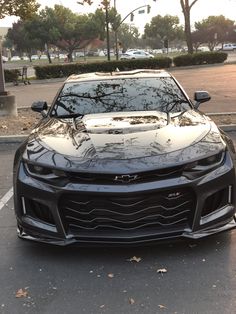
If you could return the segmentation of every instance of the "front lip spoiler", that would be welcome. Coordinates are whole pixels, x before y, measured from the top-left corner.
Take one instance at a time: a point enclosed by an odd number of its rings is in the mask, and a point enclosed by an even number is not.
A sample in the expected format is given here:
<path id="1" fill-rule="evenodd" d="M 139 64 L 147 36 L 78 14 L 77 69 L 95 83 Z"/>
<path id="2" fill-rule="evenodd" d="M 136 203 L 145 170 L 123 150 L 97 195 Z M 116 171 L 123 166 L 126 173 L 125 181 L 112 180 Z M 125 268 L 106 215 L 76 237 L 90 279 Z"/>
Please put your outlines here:
<path id="1" fill-rule="evenodd" d="M 89 238 L 82 239 L 84 238 L 69 237 L 65 239 L 57 238 L 44 238 L 39 235 L 35 236 L 31 234 L 27 234 L 27 232 L 21 227 L 17 229 L 17 233 L 19 238 L 27 240 L 49 244 L 61 246 L 66 246 L 70 245 L 75 244 L 79 246 L 97 246 L 95 247 L 102 246 L 132 246 L 149 245 L 166 241 L 171 240 L 176 240 L 185 239 L 196 240 L 212 235 L 231 230 L 236 228 L 236 220 L 232 219 L 228 224 L 211 229 L 200 230 L 195 232 L 185 232 L 181 234 L 172 236 L 167 236 L 164 238 L 155 238 L 143 239 L 137 240 L 138 239 L 131 240 L 133 239 L 122 241 L 117 240 L 112 241 L 112 239 L 108 241 L 106 239 L 96 240 Z"/>

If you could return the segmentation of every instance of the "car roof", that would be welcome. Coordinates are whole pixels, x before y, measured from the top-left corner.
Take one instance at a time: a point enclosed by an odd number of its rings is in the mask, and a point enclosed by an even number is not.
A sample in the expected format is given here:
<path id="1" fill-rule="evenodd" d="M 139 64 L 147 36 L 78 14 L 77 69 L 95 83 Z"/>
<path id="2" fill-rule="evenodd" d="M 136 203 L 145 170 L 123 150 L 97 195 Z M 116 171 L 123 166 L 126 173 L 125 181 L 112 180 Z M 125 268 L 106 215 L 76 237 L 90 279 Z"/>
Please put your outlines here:
<path id="1" fill-rule="evenodd" d="M 117 68 L 116 71 L 110 72 L 100 72 L 86 73 L 75 75 L 75 74 L 68 77 L 65 83 L 72 82 L 86 81 L 99 80 L 104 79 L 104 80 L 108 79 L 123 78 L 139 78 L 150 77 L 148 78 L 155 77 L 172 77 L 171 74 L 163 70 L 140 69 L 129 71 L 119 71 Z"/>

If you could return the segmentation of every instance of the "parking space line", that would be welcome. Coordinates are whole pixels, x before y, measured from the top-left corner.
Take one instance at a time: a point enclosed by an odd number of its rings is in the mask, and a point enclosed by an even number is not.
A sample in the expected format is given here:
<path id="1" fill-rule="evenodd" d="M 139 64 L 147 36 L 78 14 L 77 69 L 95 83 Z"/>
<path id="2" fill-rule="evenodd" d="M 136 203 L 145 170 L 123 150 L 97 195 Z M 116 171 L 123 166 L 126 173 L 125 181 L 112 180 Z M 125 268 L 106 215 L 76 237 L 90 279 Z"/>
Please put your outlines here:
<path id="1" fill-rule="evenodd" d="M 2 209 L 12 197 L 13 195 L 13 186 L 0 200 L 0 210 L 2 210 Z"/>

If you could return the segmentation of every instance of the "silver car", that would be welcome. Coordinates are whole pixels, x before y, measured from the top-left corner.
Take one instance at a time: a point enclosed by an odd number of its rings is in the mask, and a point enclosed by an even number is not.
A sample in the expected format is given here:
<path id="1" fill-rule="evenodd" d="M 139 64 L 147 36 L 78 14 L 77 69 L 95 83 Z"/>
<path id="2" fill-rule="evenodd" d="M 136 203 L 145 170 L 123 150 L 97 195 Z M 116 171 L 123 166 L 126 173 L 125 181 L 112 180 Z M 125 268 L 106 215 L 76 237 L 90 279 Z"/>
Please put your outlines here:
<path id="1" fill-rule="evenodd" d="M 140 59 L 147 58 L 151 59 L 149 58 L 154 58 L 154 55 L 151 54 L 145 51 L 139 50 L 136 50 L 132 51 L 128 51 L 125 53 L 121 54 L 120 59 L 120 60 L 131 59 Z"/>

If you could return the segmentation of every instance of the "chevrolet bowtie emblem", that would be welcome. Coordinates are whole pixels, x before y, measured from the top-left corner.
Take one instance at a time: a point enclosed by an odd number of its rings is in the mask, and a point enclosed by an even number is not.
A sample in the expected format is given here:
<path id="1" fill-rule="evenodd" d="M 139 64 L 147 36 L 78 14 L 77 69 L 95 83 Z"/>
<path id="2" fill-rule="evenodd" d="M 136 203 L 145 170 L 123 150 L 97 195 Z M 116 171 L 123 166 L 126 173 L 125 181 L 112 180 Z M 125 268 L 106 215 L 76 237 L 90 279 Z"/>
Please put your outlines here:
<path id="1" fill-rule="evenodd" d="M 125 183 L 129 183 L 138 179 L 138 175 L 119 175 L 121 176 L 116 176 L 114 180 L 115 181 Z"/>

